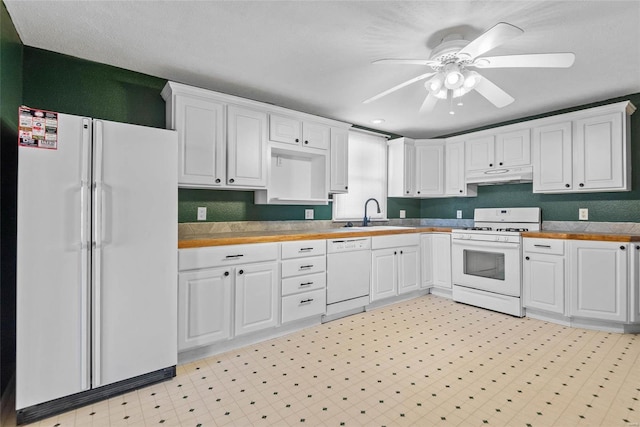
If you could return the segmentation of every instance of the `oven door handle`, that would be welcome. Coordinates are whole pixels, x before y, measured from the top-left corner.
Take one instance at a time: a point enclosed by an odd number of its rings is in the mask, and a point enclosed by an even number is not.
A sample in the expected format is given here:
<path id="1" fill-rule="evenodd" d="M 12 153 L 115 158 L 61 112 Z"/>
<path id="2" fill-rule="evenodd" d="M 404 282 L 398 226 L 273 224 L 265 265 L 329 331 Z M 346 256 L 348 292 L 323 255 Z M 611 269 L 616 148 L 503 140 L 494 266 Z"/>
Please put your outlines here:
<path id="1" fill-rule="evenodd" d="M 517 249 L 520 247 L 520 243 L 508 242 L 496 242 L 484 241 L 462 240 L 452 239 L 452 245 L 454 246 L 472 248 L 476 248 L 488 250 L 494 250 L 498 251 L 508 249 Z"/>

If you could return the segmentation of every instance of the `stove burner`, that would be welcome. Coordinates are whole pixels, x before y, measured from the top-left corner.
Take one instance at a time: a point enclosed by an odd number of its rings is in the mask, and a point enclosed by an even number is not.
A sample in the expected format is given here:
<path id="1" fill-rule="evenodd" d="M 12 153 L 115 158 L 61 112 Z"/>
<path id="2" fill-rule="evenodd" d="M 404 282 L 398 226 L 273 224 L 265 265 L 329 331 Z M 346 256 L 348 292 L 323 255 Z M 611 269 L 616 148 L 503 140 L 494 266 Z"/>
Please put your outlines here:
<path id="1" fill-rule="evenodd" d="M 492 228 L 490 227 L 466 227 L 462 229 L 465 230 L 482 231 L 492 231 Z"/>
<path id="2" fill-rule="evenodd" d="M 528 231 L 528 228 L 500 228 L 502 229 L 498 229 L 495 231 L 513 232 L 524 232 Z"/>

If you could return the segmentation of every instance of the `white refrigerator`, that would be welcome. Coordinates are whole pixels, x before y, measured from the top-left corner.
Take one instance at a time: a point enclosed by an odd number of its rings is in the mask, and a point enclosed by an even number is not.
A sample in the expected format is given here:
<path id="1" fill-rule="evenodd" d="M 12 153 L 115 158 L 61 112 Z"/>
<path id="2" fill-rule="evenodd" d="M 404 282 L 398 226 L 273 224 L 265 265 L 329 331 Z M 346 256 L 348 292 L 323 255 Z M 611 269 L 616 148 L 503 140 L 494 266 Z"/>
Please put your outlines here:
<path id="1" fill-rule="evenodd" d="M 17 252 L 16 407 L 19 422 L 28 422 L 174 376 L 177 354 L 177 137 L 175 131 L 151 128 L 63 114 L 46 124 L 52 140 L 40 147 L 19 143 Z M 39 130 L 34 120 L 33 133 Z"/>

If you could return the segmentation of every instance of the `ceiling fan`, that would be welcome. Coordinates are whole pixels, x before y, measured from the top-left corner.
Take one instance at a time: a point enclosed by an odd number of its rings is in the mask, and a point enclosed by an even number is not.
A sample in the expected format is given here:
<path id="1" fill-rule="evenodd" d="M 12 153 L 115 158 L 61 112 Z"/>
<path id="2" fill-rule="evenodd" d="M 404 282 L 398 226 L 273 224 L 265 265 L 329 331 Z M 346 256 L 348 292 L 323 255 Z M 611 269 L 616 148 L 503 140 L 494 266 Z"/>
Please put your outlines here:
<path id="1" fill-rule="evenodd" d="M 372 62 L 376 64 L 422 65 L 430 67 L 431 71 L 427 72 L 384 91 L 364 101 L 365 104 L 371 102 L 418 81 L 429 79 L 424 85 L 428 93 L 420 109 L 421 112 L 428 112 L 432 110 L 439 99 L 448 99 L 459 98 L 474 89 L 498 108 L 505 107 L 513 102 L 514 98 L 488 79 L 470 68 L 569 68 L 574 62 L 576 56 L 572 53 L 552 53 L 497 56 L 480 56 L 525 32 L 521 29 L 508 23 L 500 22 L 472 41 L 465 40 L 458 34 L 449 35 L 442 40 L 441 44 L 434 48 L 429 59 L 382 59 Z"/>

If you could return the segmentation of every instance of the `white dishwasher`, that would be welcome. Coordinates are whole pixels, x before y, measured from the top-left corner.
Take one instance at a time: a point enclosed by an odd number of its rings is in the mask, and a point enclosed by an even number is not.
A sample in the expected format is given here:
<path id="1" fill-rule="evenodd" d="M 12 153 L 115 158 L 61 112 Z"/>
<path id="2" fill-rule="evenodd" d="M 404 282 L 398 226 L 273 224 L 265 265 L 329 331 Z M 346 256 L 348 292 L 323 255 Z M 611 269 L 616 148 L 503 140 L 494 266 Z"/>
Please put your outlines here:
<path id="1" fill-rule="evenodd" d="M 327 311 L 325 315 L 329 316 L 361 308 L 363 311 L 365 306 L 369 304 L 371 259 L 371 237 L 353 238 L 327 240 Z"/>

